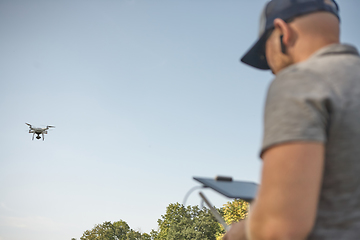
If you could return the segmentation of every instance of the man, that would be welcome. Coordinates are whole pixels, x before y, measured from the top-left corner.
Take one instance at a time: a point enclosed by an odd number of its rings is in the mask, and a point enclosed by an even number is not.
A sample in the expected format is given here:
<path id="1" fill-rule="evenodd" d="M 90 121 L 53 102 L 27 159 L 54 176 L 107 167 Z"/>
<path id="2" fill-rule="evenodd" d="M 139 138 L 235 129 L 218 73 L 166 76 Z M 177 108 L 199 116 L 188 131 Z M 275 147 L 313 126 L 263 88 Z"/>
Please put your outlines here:
<path id="1" fill-rule="evenodd" d="M 273 0 L 267 4 L 262 15 L 260 38 L 242 59 L 243 62 L 260 69 L 271 69 L 276 76 L 269 89 L 265 107 L 264 134 L 261 156 L 263 160 L 262 179 L 257 196 L 252 204 L 248 219 L 232 225 L 230 230 L 223 238 L 227 240 L 245 239 L 360 239 L 360 59 L 357 51 L 353 46 L 339 44 L 339 24 L 338 5 L 332 0 Z"/>

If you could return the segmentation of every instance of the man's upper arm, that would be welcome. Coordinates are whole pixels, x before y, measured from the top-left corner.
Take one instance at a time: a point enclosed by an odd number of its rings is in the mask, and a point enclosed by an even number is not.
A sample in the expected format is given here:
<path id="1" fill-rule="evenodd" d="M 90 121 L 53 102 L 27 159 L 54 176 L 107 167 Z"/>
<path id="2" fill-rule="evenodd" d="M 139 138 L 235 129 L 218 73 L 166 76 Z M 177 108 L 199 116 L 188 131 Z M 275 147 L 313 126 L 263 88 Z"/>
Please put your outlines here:
<path id="1" fill-rule="evenodd" d="M 327 139 L 327 131 L 331 116 L 328 109 L 331 93 L 329 87 L 323 79 L 315 73 L 291 67 L 278 75 L 271 85 L 268 93 L 265 110 L 263 147 L 260 154 L 263 159 L 263 167 L 262 178 L 257 198 L 250 214 L 249 224 L 252 234 L 258 234 L 274 235 L 274 239 L 290 239 L 305 238 L 313 226 L 316 216 L 318 200 L 321 186 L 324 161 L 324 145 Z"/>
<path id="2" fill-rule="evenodd" d="M 329 104 L 331 97 L 331 91 L 327 83 L 317 74 L 307 71 L 301 71 L 297 70 L 291 71 L 289 70 L 276 78 L 272 83 L 269 89 L 265 107 L 264 120 L 264 131 L 263 144 L 261 154 L 268 149 L 279 144 L 295 141 L 310 141 L 325 142 L 327 138 L 327 129 L 330 121 Z"/>
<path id="3" fill-rule="evenodd" d="M 251 214 L 250 219 L 251 239 L 261 239 L 265 236 L 270 239 L 303 239 L 308 235 L 312 228 L 316 217 L 316 213 L 321 183 L 324 160 L 324 147 L 322 143 L 316 142 L 293 142 L 275 146 L 267 150 L 263 155 L 263 164 L 262 179 L 255 205 Z"/>

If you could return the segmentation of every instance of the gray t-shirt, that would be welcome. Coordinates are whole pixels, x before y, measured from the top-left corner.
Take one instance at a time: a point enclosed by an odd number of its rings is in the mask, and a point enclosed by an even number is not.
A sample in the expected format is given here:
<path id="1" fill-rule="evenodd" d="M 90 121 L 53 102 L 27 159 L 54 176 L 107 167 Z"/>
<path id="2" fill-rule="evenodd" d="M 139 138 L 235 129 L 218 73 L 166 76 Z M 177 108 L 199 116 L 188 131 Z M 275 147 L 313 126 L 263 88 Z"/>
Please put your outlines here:
<path id="1" fill-rule="evenodd" d="M 266 102 L 264 126 L 264 137 L 261 153 L 275 145 L 293 141 L 310 141 L 323 142 L 326 148 L 324 172 L 316 221 L 314 228 L 308 239 L 360 239 L 360 59 L 356 48 L 348 45 L 334 44 L 321 49 L 304 62 L 290 66 L 279 73 L 270 85 Z"/>

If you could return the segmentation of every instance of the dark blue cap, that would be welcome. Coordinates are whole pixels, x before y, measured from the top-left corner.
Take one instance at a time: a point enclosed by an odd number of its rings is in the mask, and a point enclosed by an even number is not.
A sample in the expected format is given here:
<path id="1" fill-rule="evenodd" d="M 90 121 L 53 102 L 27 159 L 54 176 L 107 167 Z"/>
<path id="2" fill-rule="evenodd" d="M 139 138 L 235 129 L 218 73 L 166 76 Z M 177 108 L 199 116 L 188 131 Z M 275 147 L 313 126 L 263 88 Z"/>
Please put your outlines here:
<path id="1" fill-rule="evenodd" d="M 289 20 L 295 17 L 314 12 L 320 11 L 324 11 L 332 13 L 340 20 L 339 13 L 338 15 L 339 9 L 337 3 L 333 0 L 272 0 L 267 3 L 261 15 L 260 23 L 259 38 L 257 41 L 250 49 L 241 59 L 241 61 L 249 65 L 259 69 L 270 69 L 267 62 L 265 52 L 265 45 L 267 37 L 269 31 L 275 27 L 273 23 L 276 18 L 279 18 L 285 21 Z"/>

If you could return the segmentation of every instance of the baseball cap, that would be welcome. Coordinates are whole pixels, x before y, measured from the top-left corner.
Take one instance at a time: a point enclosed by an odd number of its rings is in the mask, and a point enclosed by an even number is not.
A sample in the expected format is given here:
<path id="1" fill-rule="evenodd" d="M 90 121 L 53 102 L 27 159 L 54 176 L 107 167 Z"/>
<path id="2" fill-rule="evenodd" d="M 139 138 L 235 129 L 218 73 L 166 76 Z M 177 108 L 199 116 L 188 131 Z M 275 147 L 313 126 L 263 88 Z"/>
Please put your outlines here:
<path id="1" fill-rule="evenodd" d="M 267 63 L 265 52 L 265 44 L 269 33 L 274 27 L 273 21 L 277 18 L 279 18 L 285 21 L 292 19 L 295 17 L 313 12 L 324 11 L 332 13 L 340 20 L 339 13 L 338 15 L 339 9 L 337 3 L 333 0 L 272 0 L 267 3 L 264 8 L 261 15 L 260 22 L 259 37 L 257 41 L 248 51 L 241 59 L 242 62 L 259 69 L 270 69 Z"/>

